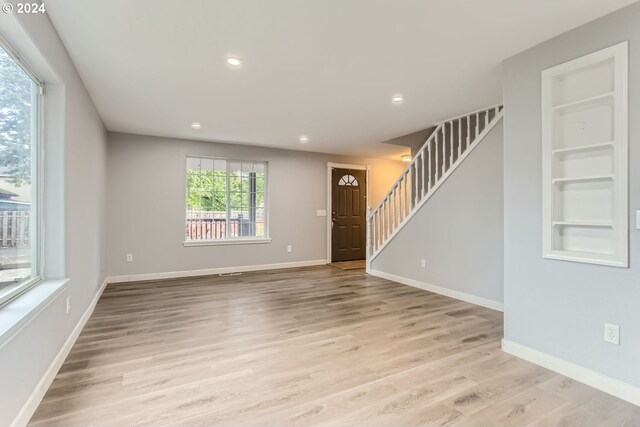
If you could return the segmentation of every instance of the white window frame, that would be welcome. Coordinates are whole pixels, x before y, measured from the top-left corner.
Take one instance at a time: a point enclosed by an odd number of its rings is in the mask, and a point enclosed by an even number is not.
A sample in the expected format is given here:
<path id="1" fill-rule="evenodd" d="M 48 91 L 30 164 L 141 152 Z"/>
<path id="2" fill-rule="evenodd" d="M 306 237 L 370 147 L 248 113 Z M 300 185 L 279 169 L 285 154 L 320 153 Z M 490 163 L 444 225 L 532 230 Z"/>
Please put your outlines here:
<path id="1" fill-rule="evenodd" d="M 42 275 L 44 261 L 43 252 L 42 236 L 43 222 L 41 209 L 43 197 L 42 191 L 44 175 L 42 157 L 43 159 L 44 109 L 45 86 L 43 82 L 6 40 L 0 36 L 0 45 L 35 84 L 36 90 L 33 97 L 32 114 L 32 142 L 31 177 L 32 195 L 30 219 L 31 251 L 31 259 L 32 277 L 4 295 L 0 297 L 0 308 L 32 288 L 42 282 Z"/>
<path id="2" fill-rule="evenodd" d="M 187 155 L 185 161 L 185 173 L 184 177 L 185 183 L 185 208 L 184 225 L 183 230 L 187 229 L 187 220 L 188 182 L 187 172 L 189 159 L 205 159 L 225 161 L 226 171 L 226 189 L 225 193 L 227 210 L 225 230 L 228 236 L 223 239 L 212 239 L 186 240 L 186 234 L 183 242 L 183 246 L 210 246 L 227 245 L 250 244 L 265 244 L 271 242 L 269 227 L 269 193 L 268 189 L 269 185 L 269 169 L 267 161 L 249 160 L 236 159 L 198 155 Z M 233 237 L 228 237 L 229 224 L 230 220 L 230 178 L 230 163 L 245 163 L 260 164 L 264 166 L 264 178 L 265 182 L 264 187 L 264 204 L 265 208 L 264 217 L 264 225 L 265 233 L 264 237 L 247 236 Z"/>

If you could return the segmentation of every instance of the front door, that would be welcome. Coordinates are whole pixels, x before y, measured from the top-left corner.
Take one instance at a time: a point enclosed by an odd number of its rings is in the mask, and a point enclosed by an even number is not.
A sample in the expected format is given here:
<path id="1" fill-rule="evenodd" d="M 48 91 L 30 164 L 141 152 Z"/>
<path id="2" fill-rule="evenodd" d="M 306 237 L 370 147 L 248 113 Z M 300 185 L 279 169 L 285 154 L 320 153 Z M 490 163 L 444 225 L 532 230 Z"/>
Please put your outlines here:
<path id="1" fill-rule="evenodd" d="M 332 205 L 331 209 L 332 219 L 332 235 L 331 244 L 332 252 L 332 262 L 365 259 L 366 255 L 365 247 L 366 243 L 366 171 L 362 170 L 341 169 L 333 168 L 332 173 Z"/>

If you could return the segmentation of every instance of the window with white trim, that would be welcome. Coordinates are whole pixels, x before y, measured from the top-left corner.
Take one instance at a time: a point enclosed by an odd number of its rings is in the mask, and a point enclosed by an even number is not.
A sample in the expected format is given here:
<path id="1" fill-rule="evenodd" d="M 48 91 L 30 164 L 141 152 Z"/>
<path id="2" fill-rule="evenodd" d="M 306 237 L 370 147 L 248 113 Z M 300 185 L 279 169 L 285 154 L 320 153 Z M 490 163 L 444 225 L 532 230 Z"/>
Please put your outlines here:
<path id="1" fill-rule="evenodd" d="M 266 203 L 267 199 L 267 162 L 233 160 L 199 157 L 188 157 L 186 169 L 186 242 L 252 239 L 268 238 Z"/>
<path id="2" fill-rule="evenodd" d="M 27 67 L 17 61 L 7 46 L 6 50 L 0 43 L 0 305 L 15 297 L 39 281 L 38 220 L 38 164 L 39 138 L 38 109 L 40 94 L 40 85 L 32 76 Z"/>

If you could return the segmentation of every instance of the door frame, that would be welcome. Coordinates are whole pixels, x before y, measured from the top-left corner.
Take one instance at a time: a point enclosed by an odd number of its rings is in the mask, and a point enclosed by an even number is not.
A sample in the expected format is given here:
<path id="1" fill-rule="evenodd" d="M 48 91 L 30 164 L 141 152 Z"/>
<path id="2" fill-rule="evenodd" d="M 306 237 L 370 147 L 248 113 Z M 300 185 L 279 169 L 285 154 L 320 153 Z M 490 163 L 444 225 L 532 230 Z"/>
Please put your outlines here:
<path id="1" fill-rule="evenodd" d="M 370 166 L 368 165 L 345 164 L 341 163 L 327 162 L 327 192 L 326 215 L 327 247 L 327 254 L 326 263 L 329 264 L 332 262 L 332 256 L 331 252 L 332 246 L 331 210 L 332 204 L 332 168 L 347 169 L 362 170 L 366 171 L 366 187 L 365 191 L 366 199 L 366 215 L 368 215 L 370 204 Z M 365 237 L 365 246 L 366 244 L 366 235 Z M 368 247 L 364 250 L 367 251 Z M 366 222 L 365 223 L 365 229 L 366 227 Z M 368 222 L 368 217 L 366 219 Z"/>

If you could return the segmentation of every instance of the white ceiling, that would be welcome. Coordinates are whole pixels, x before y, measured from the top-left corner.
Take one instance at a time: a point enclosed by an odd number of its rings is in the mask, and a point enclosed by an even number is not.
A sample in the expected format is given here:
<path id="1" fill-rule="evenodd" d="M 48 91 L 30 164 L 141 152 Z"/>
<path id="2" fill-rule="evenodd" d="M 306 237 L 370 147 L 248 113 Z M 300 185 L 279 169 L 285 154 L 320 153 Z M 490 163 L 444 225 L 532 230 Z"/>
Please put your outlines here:
<path id="1" fill-rule="evenodd" d="M 397 158 L 405 149 L 379 142 L 425 128 L 439 120 L 501 102 L 501 60 L 565 31 L 634 2 L 629 0 L 207 0 L 57 0 L 45 2 L 50 18 L 55 25 L 109 130 L 141 134 L 222 141 L 323 152 Z M 230 54 L 243 58 L 241 69 L 231 69 L 224 60 Z M 403 105 L 392 105 L 391 97 L 400 92 L 407 99 Z M 297 141 L 300 135 L 309 135 L 310 142 L 304 146 Z M 189 127 L 194 120 L 203 124 L 198 132 Z"/>

